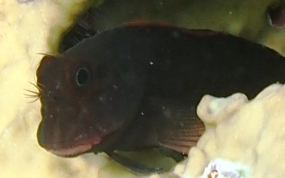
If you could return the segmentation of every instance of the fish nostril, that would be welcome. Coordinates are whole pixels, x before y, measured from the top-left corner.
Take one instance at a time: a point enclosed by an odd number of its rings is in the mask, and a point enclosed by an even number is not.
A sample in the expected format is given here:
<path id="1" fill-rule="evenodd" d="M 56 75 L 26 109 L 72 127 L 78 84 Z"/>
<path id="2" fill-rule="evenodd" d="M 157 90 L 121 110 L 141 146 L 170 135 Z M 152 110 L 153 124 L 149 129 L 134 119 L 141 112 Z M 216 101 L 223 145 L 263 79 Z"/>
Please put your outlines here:
<path id="1" fill-rule="evenodd" d="M 52 93 L 54 92 L 48 91 L 48 92 L 44 92 L 40 94 L 42 95 L 40 97 L 42 101 L 47 102 L 53 102 L 59 99 L 58 98 L 57 96 Z"/>

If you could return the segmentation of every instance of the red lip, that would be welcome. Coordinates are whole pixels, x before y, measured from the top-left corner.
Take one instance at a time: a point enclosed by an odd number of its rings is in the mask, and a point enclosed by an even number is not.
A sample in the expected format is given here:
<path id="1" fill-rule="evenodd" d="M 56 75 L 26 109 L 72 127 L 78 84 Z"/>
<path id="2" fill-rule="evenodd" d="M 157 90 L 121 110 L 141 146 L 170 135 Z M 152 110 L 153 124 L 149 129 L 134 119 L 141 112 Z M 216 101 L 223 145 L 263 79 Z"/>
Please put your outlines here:
<path id="1" fill-rule="evenodd" d="M 79 145 L 72 147 L 62 148 L 58 149 L 54 149 L 46 150 L 56 155 L 66 157 L 70 156 L 74 156 L 80 154 L 89 150 L 94 146 L 91 144 L 86 144 L 84 145 Z"/>

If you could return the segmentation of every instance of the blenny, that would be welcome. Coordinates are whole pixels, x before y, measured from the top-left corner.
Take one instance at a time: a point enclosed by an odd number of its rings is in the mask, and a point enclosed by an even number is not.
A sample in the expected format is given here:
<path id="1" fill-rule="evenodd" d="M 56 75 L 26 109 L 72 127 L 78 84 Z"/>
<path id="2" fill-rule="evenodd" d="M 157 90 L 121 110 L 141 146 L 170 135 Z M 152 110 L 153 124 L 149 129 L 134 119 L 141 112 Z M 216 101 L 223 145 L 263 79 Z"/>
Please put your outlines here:
<path id="1" fill-rule="evenodd" d="M 37 83 L 41 105 L 42 120 L 38 128 L 37 138 L 40 145 L 48 151 L 54 154 L 65 157 L 74 156 L 89 152 L 105 152 L 118 162 L 134 171 L 141 172 L 149 172 L 162 170 L 158 168 L 149 168 L 118 155 L 116 151 L 137 151 L 146 149 L 161 148 L 172 150 L 179 153 L 187 154 L 190 148 L 195 145 L 205 129 L 204 125 L 196 113 L 196 107 L 203 95 L 208 94 L 220 97 L 225 97 L 237 92 L 241 92 L 252 98 L 265 87 L 272 83 L 285 81 L 285 59 L 275 51 L 264 46 L 239 37 L 224 33 L 207 30 L 197 30 L 178 27 L 160 23 L 140 22 L 132 22 L 107 30 L 80 42 L 73 47 L 61 54 L 44 56 L 37 70 Z"/>

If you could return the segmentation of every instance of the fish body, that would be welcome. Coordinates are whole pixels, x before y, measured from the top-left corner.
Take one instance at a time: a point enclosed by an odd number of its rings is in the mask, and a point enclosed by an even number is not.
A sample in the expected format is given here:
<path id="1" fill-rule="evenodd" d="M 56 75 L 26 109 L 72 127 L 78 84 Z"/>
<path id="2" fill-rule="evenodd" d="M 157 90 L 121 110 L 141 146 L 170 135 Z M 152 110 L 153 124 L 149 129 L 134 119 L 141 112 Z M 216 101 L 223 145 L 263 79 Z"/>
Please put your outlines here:
<path id="1" fill-rule="evenodd" d="M 160 147 L 187 154 L 190 147 L 195 145 L 205 128 L 203 124 L 196 114 L 196 107 L 203 95 L 208 94 L 220 97 L 225 97 L 236 92 L 243 92 L 251 99 L 268 84 L 285 81 L 285 59 L 276 52 L 266 47 L 238 37 L 223 33 L 206 30 L 193 30 L 155 23 L 130 23 L 100 33 L 93 37 L 84 40 L 65 52 L 55 56 L 47 55 L 43 58 L 37 71 L 37 86 L 41 88 L 40 95 L 42 119 L 38 129 L 38 142 L 42 147 L 59 156 L 74 156 L 88 152 L 113 152 L 114 150 L 129 151 Z"/>
<path id="2" fill-rule="evenodd" d="M 76 44 L 82 40 L 90 37 L 93 36 L 98 33 L 95 29 L 94 26 L 94 22 L 93 18 L 94 14 L 94 10 L 92 9 L 88 9 L 84 14 L 79 17 L 78 21 L 74 24 L 72 28 L 68 29 L 68 31 L 64 34 L 62 36 L 61 41 L 59 47 L 59 52 L 61 53 L 72 47 Z"/>

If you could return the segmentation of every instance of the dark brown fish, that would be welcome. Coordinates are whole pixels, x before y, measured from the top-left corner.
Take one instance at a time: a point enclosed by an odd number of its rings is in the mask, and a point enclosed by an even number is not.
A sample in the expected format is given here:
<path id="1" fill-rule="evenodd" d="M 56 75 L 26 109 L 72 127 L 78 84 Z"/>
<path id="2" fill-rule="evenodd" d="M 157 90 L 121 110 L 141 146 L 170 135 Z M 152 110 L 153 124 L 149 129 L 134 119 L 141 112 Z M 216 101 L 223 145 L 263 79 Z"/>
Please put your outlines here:
<path id="1" fill-rule="evenodd" d="M 59 52 L 63 52 L 72 47 L 84 39 L 94 36 L 97 32 L 94 27 L 94 19 L 93 21 L 94 15 L 94 11 L 92 8 L 88 10 L 82 15 L 81 15 L 75 25 L 65 33 L 62 37 L 61 42 L 59 48 Z"/>
<path id="2" fill-rule="evenodd" d="M 208 94 L 220 97 L 225 97 L 237 92 L 246 93 L 248 97 L 252 98 L 265 87 L 272 83 L 285 81 L 285 59 L 276 52 L 266 47 L 232 35 L 206 30 L 191 30 L 164 24 L 148 23 L 130 23 L 103 32 L 91 38 L 84 40 L 62 54 L 54 56 L 48 55 L 43 58 L 37 71 L 37 84 L 40 89 L 41 110 L 43 119 L 38 128 L 38 142 L 45 149 L 59 156 L 73 156 L 89 152 L 105 152 L 120 162 L 120 157 L 116 157 L 114 150 L 125 151 L 132 151 L 160 147 L 187 154 L 190 147 L 195 145 L 204 130 L 204 125 L 197 116 L 195 111 L 198 103 L 203 95 Z M 123 165 L 131 165 L 124 162 Z"/>

